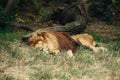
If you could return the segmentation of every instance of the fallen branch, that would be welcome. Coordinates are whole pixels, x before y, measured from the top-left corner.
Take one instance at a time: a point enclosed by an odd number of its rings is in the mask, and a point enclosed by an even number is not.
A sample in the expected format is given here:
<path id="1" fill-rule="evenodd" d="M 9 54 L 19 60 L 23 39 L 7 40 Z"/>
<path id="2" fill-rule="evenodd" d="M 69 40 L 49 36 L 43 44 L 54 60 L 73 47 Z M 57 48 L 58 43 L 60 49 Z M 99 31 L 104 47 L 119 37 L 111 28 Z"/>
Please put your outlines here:
<path id="1" fill-rule="evenodd" d="M 19 24 L 15 22 L 11 22 L 9 23 L 1 21 L 0 20 L 0 24 L 6 26 L 6 25 L 16 28 L 22 29 L 28 31 L 35 31 L 32 29 L 28 26 Z"/>
<path id="2" fill-rule="evenodd" d="M 78 21 L 75 21 L 68 23 L 63 26 L 60 26 L 56 27 L 58 26 L 54 27 L 42 28 L 39 29 L 49 30 L 58 31 L 59 32 L 63 32 L 76 33 L 80 33 L 84 31 L 86 27 L 86 26 L 85 22 Z"/>
<path id="3" fill-rule="evenodd" d="M 85 22 L 82 22 L 78 20 L 79 21 L 75 21 L 65 24 L 67 25 L 62 26 L 50 27 L 44 27 L 34 26 L 30 26 L 19 24 L 15 22 L 7 23 L 0 21 L 0 25 L 1 24 L 6 26 L 7 25 L 12 27 L 21 29 L 32 32 L 38 29 L 51 30 L 60 32 L 64 32 L 77 33 L 83 32 L 86 27 L 87 26 L 83 23 Z M 84 20 L 83 19 L 83 21 L 84 21 Z M 82 23 L 82 24 L 81 25 L 81 23 Z"/>

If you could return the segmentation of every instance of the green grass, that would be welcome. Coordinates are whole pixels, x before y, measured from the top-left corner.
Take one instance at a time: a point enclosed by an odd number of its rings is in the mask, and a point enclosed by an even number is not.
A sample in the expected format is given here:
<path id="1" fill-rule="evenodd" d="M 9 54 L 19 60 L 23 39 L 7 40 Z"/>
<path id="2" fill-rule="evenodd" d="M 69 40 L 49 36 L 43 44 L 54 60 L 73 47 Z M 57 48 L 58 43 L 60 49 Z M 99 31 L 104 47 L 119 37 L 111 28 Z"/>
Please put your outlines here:
<path id="1" fill-rule="evenodd" d="M 106 43 L 108 40 L 99 36 L 94 33 L 90 32 L 85 32 L 93 36 L 94 40 L 98 42 L 102 42 Z"/>
<path id="2" fill-rule="evenodd" d="M 15 80 L 12 76 L 6 75 L 0 75 L 0 80 Z"/>
<path id="3" fill-rule="evenodd" d="M 99 45 L 108 48 L 108 51 L 102 51 L 95 53 L 91 50 L 87 48 L 82 46 L 78 48 L 74 55 L 74 57 L 70 58 L 67 57 L 66 52 L 63 52 L 59 55 L 52 55 L 39 50 L 40 49 L 34 49 L 24 45 L 25 46 L 19 46 L 21 45 L 20 42 L 21 37 L 26 33 L 13 32 L 11 33 L 0 33 L 0 80 L 120 80 L 120 42 L 118 41 L 112 41 L 108 43 L 104 43 L 98 39 L 99 42 L 102 42 L 102 45 Z"/>
<path id="4" fill-rule="evenodd" d="M 14 31 L 10 32 L 4 31 L 0 31 L 0 40 L 5 41 L 11 41 L 20 40 L 23 35 L 27 33 L 28 32 L 20 32 Z"/>
<path id="5" fill-rule="evenodd" d="M 120 41 L 118 39 L 117 41 L 113 41 L 114 45 L 113 43 L 112 50 L 116 51 L 120 50 Z"/>

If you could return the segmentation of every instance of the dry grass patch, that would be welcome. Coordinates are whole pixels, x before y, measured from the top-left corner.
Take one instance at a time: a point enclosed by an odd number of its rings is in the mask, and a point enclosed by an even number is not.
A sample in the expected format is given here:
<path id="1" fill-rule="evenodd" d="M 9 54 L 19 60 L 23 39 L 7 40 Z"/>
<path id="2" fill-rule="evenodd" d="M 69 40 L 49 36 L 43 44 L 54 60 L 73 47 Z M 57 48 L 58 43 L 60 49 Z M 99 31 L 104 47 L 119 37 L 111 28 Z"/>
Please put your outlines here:
<path id="1" fill-rule="evenodd" d="M 68 58 L 66 52 L 61 52 L 61 54 L 55 56 L 48 53 L 43 52 L 38 49 L 34 49 L 29 47 L 25 45 L 24 46 L 20 44 L 20 42 L 16 40 L 15 42 L 8 42 L 1 44 L 0 45 L 1 49 L 0 50 L 0 80 L 120 80 L 120 52 L 119 50 L 115 51 L 115 50 L 102 51 L 95 53 L 91 50 L 87 48 L 82 46 L 78 48 L 73 58 Z M 106 47 L 110 45 L 106 45 L 105 44 Z M 102 44 L 103 46 L 105 45 L 104 44 Z"/>

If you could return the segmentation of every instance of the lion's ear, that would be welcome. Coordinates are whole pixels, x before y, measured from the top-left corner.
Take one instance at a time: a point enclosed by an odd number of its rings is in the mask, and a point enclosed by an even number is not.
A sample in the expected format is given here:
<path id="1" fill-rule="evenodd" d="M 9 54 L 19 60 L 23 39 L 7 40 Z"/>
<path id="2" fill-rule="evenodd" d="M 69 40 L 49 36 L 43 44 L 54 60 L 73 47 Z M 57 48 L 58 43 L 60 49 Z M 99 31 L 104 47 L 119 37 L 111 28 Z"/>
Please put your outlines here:
<path id="1" fill-rule="evenodd" d="M 41 33 L 37 33 L 38 36 L 41 36 Z"/>
<path id="2" fill-rule="evenodd" d="M 47 33 L 46 32 L 42 32 L 41 35 L 42 37 L 46 37 L 47 35 Z"/>
<path id="3" fill-rule="evenodd" d="M 36 34 L 39 36 L 45 36 L 46 34 L 46 32 L 41 32 Z"/>
<path id="4" fill-rule="evenodd" d="M 49 35 L 45 32 L 40 32 L 42 33 L 37 33 L 37 35 L 43 37 L 44 39 Z"/>

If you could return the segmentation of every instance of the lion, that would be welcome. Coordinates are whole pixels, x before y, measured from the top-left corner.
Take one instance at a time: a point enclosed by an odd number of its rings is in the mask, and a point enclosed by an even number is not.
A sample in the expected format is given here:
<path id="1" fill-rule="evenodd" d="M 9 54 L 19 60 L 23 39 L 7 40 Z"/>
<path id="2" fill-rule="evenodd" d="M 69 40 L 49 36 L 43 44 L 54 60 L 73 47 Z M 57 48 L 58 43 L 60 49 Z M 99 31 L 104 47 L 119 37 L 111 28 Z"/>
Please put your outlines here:
<path id="1" fill-rule="evenodd" d="M 103 50 L 107 51 L 107 49 L 103 47 L 96 47 L 96 42 L 94 40 L 93 36 L 86 33 L 82 33 L 84 34 L 79 34 L 71 36 L 72 38 L 80 44 L 87 47 L 91 49 L 95 52 L 99 52 L 97 51 L 102 50 L 105 51 Z"/>
<path id="2" fill-rule="evenodd" d="M 74 52 L 75 52 L 76 48 L 81 45 L 85 46 L 93 50 L 94 52 L 98 52 L 101 49 L 105 49 L 102 47 L 96 47 L 96 42 L 94 40 L 93 36 L 86 33 L 82 34 L 72 35 L 72 37 L 69 33 L 63 32 L 58 32 L 50 30 L 42 30 L 40 29 L 36 31 L 31 33 L 24 37 L 22 39 L 23 42 L 27 42 L 27 44 L 35 48 L 38 48 L 46 52 L 53 53 L 60 53 L 60 51 L 66 50 L 69 57 L 72 57 Z"/>
<path id="3" fill-rule="evenodd" d="M 74 52 L 75 51 L 77 46 L 78 46 L 80 45 L 76 42 L 78 41 L 76 41 L 68 34 L 64 32 L 59 32 L 48 30 L 38 30 L 34 32 L 29 34 L 26 36 L 22 38 L 23 43 L 24 42 L 27 42 L 27 44 L 33 47 L 42 49 L 44 51 L 52 53 L 58 53 L 62 50 L 66 50 L 71 53 L 72 52 Z"/>

